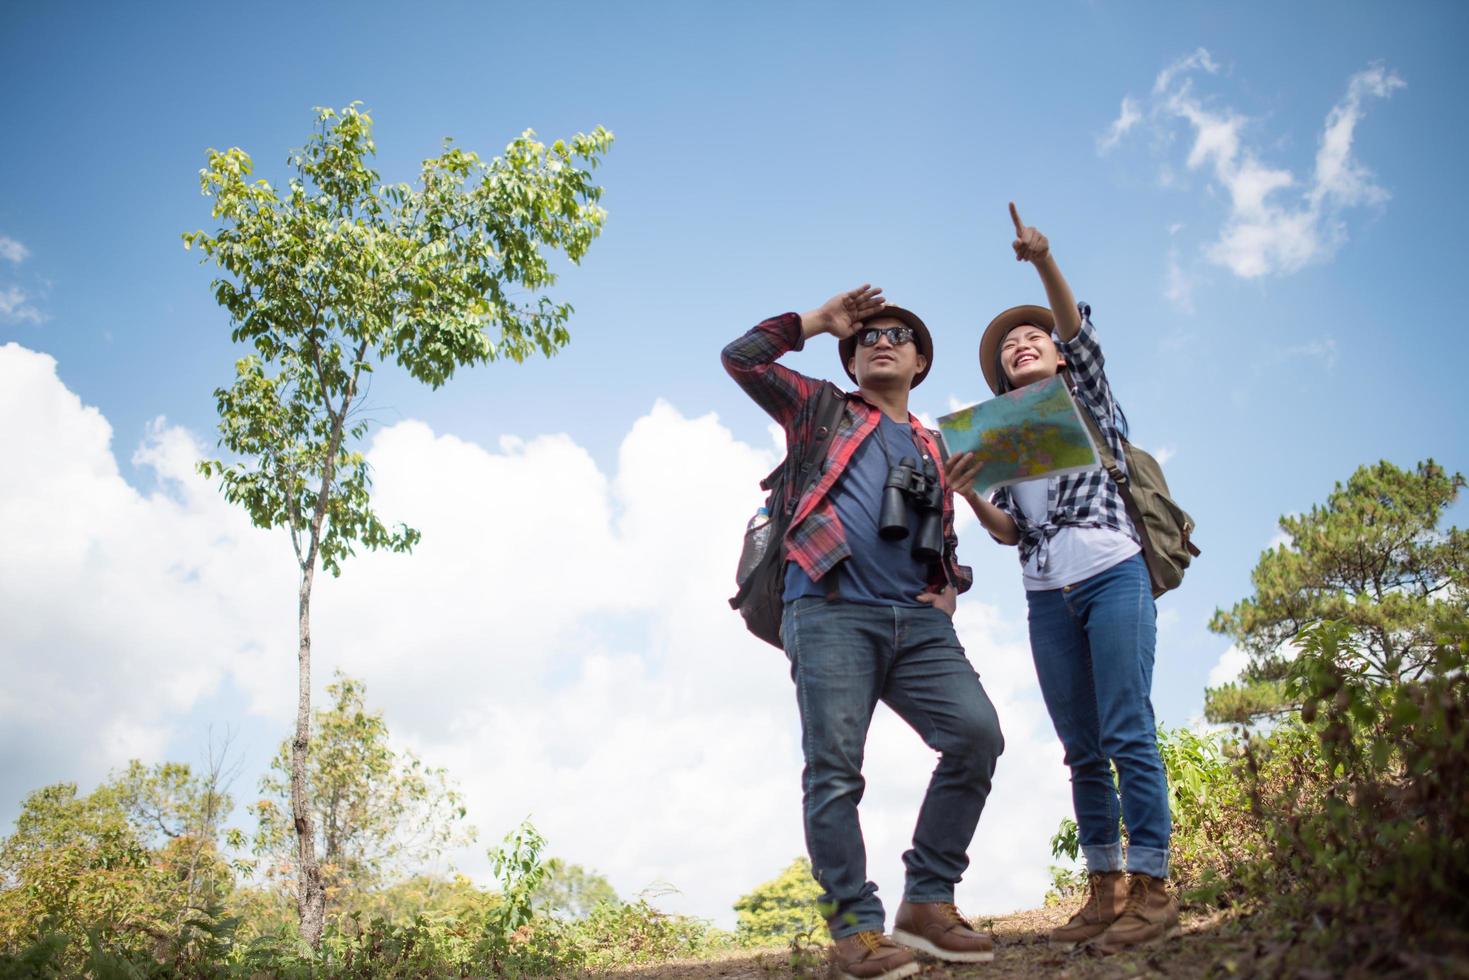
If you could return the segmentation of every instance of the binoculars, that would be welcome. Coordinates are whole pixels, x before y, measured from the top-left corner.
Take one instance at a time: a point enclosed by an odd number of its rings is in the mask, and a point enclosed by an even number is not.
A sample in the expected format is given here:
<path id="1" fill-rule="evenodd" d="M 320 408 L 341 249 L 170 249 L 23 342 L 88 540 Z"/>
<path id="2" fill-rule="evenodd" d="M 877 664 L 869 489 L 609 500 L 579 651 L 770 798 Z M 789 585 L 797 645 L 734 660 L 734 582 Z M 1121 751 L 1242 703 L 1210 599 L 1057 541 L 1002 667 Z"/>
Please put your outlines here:
<path id="1" fill-rule="evenodd" d="M 942 526 L 942 491 L 936 466 L 932 459 L 925 459 L 921 468 L 912 457 L 904 457 L 892 466 L 884 485 L 879 520 L 879 535 L 883 540 L 894 541 L 906 539 L 909 534 L 909 508 L 910 502 L 918 514 L 918 526 L 911 552 L 915 560 L 926 563 L 939 562 L 943 549 Z"/>

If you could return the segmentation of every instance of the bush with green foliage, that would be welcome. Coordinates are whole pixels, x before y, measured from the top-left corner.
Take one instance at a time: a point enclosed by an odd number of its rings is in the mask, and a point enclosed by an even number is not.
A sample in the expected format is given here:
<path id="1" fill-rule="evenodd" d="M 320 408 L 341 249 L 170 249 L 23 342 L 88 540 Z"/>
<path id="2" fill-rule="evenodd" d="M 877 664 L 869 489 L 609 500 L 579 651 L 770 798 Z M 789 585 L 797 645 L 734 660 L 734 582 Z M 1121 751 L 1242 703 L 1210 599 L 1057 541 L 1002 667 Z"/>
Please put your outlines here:
<path id="1" fill-rule="evenodd" d="M 1169 787 L 1169 801 L 1173 824 L 1171 844 L 1171 875 L 1175 883 L 1187 890 L 1203 885 L 1206 872 L 1217 874 L 1221 861 L 1219 853 L 1222 843 L 1242 831 L 1233 816 L 1245 802 L 1244 793 L 1233 771 L 1234 758 L 1228 741 L 1220 735 L 1182 727 L 1171 729 L 1158 727 L 1157 743 Z M 1052 885 L 1045 898 L 1048 906 L 1084 896 L 1087 887 L 1086 870 L 1064 866 L 1051 866 Z M 1053 858 L 1077 861 L 1081 851 L 1078 825 L 1068 816 L 1062 820 L 1050 842 Z M 1119 823 L 1119 832 L 1126 841 L 1126 828 Z"/>
<path id="2" fill-rule="evenodd" d="M 1469 623 L 1453 624 L 1425 653 L 1418 677 L 1384 684 L 1351 648 L 1356 633 L 1350 623 L 1328 622 L 1303 627 L 1281 686 L 1303 709 L 1262 733 L 1201 734 L 1184 730 L 1160 732 L 1159 747 L 1168 773 L 1173 807 L 1173 878 L 1188 903 L 1241 908 L 1281 934 L 1272 968 L 1290 974 L 1305 966 L 1403 969 L 1400 954 L 1409 949 L 1416 967 L 1432 973 L 1436 959 L 1469 954 L 1469 776 Z M 1076 894 L 1085 883 L 1078 874 L 1057 867 L 1050 902 Z M 1054 856 L 1076 858 L 1075 824 L 1067 819 L 1051 843 Z"/>
<path id="3" fill-rule="evenodd" d="M 215 938 L 234 883 L 234 870 L 220 853 L 221 836 L 238 841 L 238 833 L 224 831 L 220 824 L 231 803 L 221 790 L 219 767 L 212 763 L 203 774 L 175 762 L 146 767 L 136 762 L 83 797 L 72 783 L 44 787 L 25 798 L 13 833 L 0 842 L 0 953 L 31 945 L 43 935 L 61 971 L 78 970 L 87 958 L 114 950 L 168 962 L 194 962 L 217 952 Z"/>
<path id="4" fill-rule="evenodd" d="M 1251 868 L 1253 890 L 1298 927 L 1304 938 L 1342 964 L 1367 962 L 1379 954 L 1394 962 L 1394 947 L 1409 936 L 1417 953 L 1429 954 L 1437 947 L 1469 950 L 1469 740 L 1469 624 L 1462 623 L 1434 643 L 1417 678 L 1384 684 L 1352 654 L 1353 628 L 1349 623 L 1323 623 L 1300 633 L 1300 651 L 1288 676 L 1289 691 L 1303 706 L 1298 728 L 1246 744 L 1243 761 L 1251 805 L 1269 842 L 1269 860 L 1256 860 Z M 1288 777 L 1270 779 L 1284 767 Z"/>
<path id="5" fill-rule="evenodd" d="M 734 936 L 713 926 L 705 920 L 661 912 L 642 897 L 631 903 L 609 902 L 599 906 L 587 917 L 566 927 L 566 932 L 585 953 L 585 966 L 600 969 L 704 956 L 735 947 Z"/>
<path id="6" fill-rule="evenodd" d="M 602 875 L 581 866 L 552 857 L 545 864 L 546 875 L 533 893 L 533 902 L 536 908 L 566 919 L 586 918 L 597 906 L 606 903 L 616 904 L 620 901 L 613 887 Z"/>
<path id="7" fill-rule="evenodd" d="M 802 934 L 819 932 L 825 928 L 825 919 L 818 904 L 823 891 L 814 878 L 809 860 L 799 856 L 775 878 L 758 885 L 735 903 L 738 941 L 743 945 L 754 946 L 785 942 Z"/>
<path id="8" fill-rule="evenodd" d="M 315 949 L 302 939 L 289 896 L 277 890 L 242 889 L 232 897 L 241 916 L 205 915 L 190 918 L 159 940 L 147 931 L 131 932 L 133 924 L 75 916 L 67 921 L 41 919 L 28 930 L 12 930 L 0 948 L 0 980 L 13 977 L 246 978 L 270 977 L 297 980 L 564 975 L 586 969 L 602 970 L 708 955 L 735 947 L 735 937 L 699 919 L 662 912 L 644 898 L 628 903 L 608 899 L 577 920 L 555 915 L 535 901 L 550 864 L 540 860 L 545 841 L 528 821 L 512 832 L 491 855 L 500 880 L 500 893 L 481 891 L 461 877 L 446 883 L 418 877 L 402 882 L 355 907 L 329 920 Z M 124 865 L 131 873 L 149 853 L 145 847 Z"/>

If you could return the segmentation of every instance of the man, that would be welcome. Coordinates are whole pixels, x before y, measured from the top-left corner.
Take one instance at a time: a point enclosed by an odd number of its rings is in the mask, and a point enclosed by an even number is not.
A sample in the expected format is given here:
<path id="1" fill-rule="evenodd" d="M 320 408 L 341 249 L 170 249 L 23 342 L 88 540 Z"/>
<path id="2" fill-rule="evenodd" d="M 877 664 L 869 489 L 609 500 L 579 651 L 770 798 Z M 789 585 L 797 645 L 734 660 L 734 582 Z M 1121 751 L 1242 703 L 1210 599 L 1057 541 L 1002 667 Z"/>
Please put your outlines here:
<path id="1" fill-rule="evenodd" d="M 764 321 L 723 350 L 723 364 L 738 384 L 785 429 L 789 453 L 797 457 L 818 438 L 814 407 L 823 384 L 775 363 L 819 333 L 835 335 L 844 368 L 859 390 L 848 395 L 819 478 L 799 498 L 785 540 L 787 560 L 781 639 L 791 665 L 802 726 L 805 838 L 834 943 L 831 957 L 838 974 L 858 980 L 901 977 L 917 971 L 912 952 L 893 940 L 949 961 L 972 962 L 993 959 L 993 940 L 972 930 L 952 902 L 1003 744 L 996 713 L 951 626 L 957 593 L 968 589 L 973 576 L 956 561 L 952 495 L 944 482 L 934 438 L 908 411 L 909 391 L 926 377 L 934 355 L 930 333 L 916 314 L 884 303 L 880 290 L 864 284 L 800 316 L 790 313 Z M 878 699 L 887 704 L 941 754 L 919 815 L 911 849 L 903 855 L 907 878 L 892 940 L 884 935 L 884 909 L 866 872 L 866 855 L 857 810 L 865 785 L 861 771 L 866 734 Z M 906 536 L 878 533 L 893 515 L 883 508 L 885 487 L 889 501 L 906 503 Z M 925 517 L 942 526 L 934 552 L 921 550 Z M 902 479 L 904 463 L 938 485 L 928 493 L 924 477 Z"/>

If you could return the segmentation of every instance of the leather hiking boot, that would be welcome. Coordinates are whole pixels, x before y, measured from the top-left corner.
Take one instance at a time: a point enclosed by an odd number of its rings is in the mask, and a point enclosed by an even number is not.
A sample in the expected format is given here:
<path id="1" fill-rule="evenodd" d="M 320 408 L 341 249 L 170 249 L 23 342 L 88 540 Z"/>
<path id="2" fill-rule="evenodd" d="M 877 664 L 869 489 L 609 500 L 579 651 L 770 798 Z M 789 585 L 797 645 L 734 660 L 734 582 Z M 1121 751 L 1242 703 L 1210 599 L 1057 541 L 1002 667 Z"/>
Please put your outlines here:
<path id="1" fill-rule="evenodd" d="M 953 903 L 912 903 L 902 901 L 895 917 L 893 937 L 897 942 L 949 962 L 988 962 L 994 959 L 994 943 L 990 937 L 975 931 Z"/>
<path id="2" fill-rule="evenodd" d="M 1127 874 L 1122 871 L 1089 873 L 1088 894 L 1084 905 L 1063 925 L 1051 931 L 1049 935 L 1050 942 L 1058 944 L 1077 944 L 1091 939 L 1105 931 L 1119 916 L 1127 898 L 1128 892 Z"/>
<path id="3" fill-rule="evenodd" d="M 892 939 L 878 931 L 863 931 L 834 941 L 829 956 L 830 967 L 835 975 L 846 980 L 894 980 L 917 973 L 919 968 L 912 952 L 897 945 Z"/>
<path id="4" fill-rule="evenodd" d="M 1119 916 L 1092 944 L 1099 953 L 1107 954 L 1171 938 L 1179 933 L 1179 917 L 1177 901 L 1170 892 L 1166 880 L 1142 874 L 1132 874 L 1127 899 Z"/>

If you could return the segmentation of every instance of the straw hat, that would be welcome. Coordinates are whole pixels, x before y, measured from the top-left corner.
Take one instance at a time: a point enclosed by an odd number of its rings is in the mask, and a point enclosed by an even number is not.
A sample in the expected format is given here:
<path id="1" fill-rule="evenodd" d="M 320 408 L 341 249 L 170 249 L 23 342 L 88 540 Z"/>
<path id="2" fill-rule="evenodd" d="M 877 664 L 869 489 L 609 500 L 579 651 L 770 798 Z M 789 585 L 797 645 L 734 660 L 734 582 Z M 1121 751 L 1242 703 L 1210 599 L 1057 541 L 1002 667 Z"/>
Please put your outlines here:
<path id="1" fill-rule="evenodd" d="M 855 354 L 857 345 L 857 335 L 869 321 L 885 318 L 895 318 L 912 329 L 917 350 L 925 359 L 925 367 L 915 375 L 910 387 L 915 387 L 924 380 L 933 364 L 933 346 L 930 332 L 922 320 L 909 310 L 893 305 L 885 305 L 882 310 L 863 320 L 853 334 L 839 341 L 839 351 L 843 368 L 854 383 L 858 383 L 855 374 L 847 368 Z"/>
<path id="2" fill-rule="evenodd" d="M 1015 327 L 1027 324 L 1035 326 L 1054 335 L 1055 323 L 1053 314 L 1048 308 L 1034 305 L 1021 305 L 1007 309 L 993 319 L 983 333 L 979 348 L 979 360 L 985 378 L 994 393 L 999 394 L 1001 390 L 1002 369 L 999 362 L 998 352 L 1004 337 Z"/>

